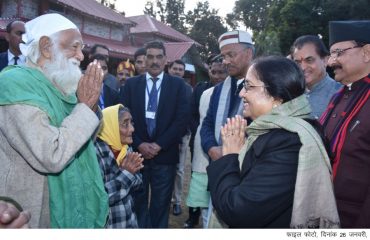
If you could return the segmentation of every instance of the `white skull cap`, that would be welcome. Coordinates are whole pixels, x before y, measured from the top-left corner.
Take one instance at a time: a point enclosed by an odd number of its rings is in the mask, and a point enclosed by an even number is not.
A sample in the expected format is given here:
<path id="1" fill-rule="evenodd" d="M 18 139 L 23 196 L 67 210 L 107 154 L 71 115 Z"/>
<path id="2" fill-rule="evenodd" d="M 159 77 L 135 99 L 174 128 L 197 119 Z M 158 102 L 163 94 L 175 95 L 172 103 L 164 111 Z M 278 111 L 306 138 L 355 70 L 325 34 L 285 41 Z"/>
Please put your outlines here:
<path id="1" fill-rule="evenodd" d="M 220 49 L 224 46 L 229 44 L 238 43 L 244 43 L 253 44 L 251 36 L 248 32 L 240 30 L 236 30 L 234 31 L 230 31 L 225 33 L 220 36 L 218 40 Z"/>
<path id="2" fill-rule="evenodd" d="M 32 42 L 37 41 L 43 36 L 50 36 L 55 33 L 65 30 L 72 29 L 78 29 L 78 27 L 71 21 L 65 17 L 59 14 L 55 13 L 48 14 L 42 15 L 31 20 L 25 23 L 25 32 L 22 36 L 23 43 L 20 44 L 20 49 L 23 55 L 27 57 L 29 47 Z"/>

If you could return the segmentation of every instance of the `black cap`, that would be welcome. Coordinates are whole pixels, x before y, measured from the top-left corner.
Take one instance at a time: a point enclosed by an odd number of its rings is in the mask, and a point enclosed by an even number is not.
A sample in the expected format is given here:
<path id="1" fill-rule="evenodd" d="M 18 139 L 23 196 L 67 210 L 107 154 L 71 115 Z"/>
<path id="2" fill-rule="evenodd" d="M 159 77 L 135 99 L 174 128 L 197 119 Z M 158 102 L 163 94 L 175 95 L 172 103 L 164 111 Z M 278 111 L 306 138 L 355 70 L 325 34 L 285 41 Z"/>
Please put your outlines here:
<path id="1" fill-rule="evenodd" d="M 329 46 L 330 46 L 338 42 L 349 41 L 356 41 L 367 44 L 370 43 L 370 20 L 358 20 L 356 21 L 330 21 L 329 24 Z"/>

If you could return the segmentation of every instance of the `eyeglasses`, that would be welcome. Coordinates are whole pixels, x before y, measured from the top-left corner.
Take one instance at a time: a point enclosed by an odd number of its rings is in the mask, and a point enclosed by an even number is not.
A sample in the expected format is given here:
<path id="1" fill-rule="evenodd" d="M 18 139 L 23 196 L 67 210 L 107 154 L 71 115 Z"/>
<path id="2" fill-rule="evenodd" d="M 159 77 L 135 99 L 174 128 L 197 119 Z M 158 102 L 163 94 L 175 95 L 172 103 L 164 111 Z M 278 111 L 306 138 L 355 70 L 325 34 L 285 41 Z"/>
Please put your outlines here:
<path id="1" fill-rule="evenodd" d="M 255 85 L 251 85 L 246 81 L 243 82 L 243 87 L 246 92 L 252 89 L 252 88 L 259 87 L 267 88 L 270 86 Z"/>
<path id="2" fill-rule="evenodd" d="M 336 49 L 330 52 L 330 55 L 328 55 L 332 58 L 336 58 L 335 59 L 341 56 L 348 50 L 356 48 L 361 48 L 362 46 L 357 45 L 355 46 L 343 49 Z"/>

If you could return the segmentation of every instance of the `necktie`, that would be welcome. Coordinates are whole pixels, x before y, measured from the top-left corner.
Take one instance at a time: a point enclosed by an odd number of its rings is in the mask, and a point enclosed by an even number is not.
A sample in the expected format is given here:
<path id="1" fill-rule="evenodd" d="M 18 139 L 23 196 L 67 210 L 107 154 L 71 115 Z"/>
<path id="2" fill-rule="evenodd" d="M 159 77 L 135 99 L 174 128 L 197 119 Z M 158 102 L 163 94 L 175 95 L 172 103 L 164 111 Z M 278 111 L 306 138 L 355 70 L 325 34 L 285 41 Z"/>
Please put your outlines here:
<path id="1" fill-rule="evenodd" d="M 19 58 L 20 57 L 16 56 L 14 58 L 14 65 L 17 65 L 17 62 Z"/>
<path id="2" fill-rule="evenodd" d="M 149 136 L 153 136 L 154 131 L 156 124 L 155 114 L 157 109 L 158 90 L 156 85 L 158 78 L 151 78 L 152 82 L 153 80 L 153 85 L 151 90 L 149 94 L 148 106 L 147 107 L 147 112 L 153 113 L 153 115 L 149 117 L 148 115 L 146 119 L 147 125 L 147 129 Z"/>

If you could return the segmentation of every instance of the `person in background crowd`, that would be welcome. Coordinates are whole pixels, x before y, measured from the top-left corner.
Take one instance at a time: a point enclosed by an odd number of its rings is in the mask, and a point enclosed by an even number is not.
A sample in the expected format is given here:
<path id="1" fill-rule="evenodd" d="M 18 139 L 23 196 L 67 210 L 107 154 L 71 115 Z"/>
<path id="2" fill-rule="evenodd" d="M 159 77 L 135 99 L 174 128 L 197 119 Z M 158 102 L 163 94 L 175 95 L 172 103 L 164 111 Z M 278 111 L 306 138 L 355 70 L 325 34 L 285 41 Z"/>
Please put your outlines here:
<path id="1" fill-rule="evenodd" d="M 336 81 L 345 86 L 332 98 L 326 111 L 322 116 L 320 121 L 324 128 L 326 139 L 330 144 L 330 156 L 332 161 L 333 167 L 334 191 L 337 203 L 342 228 L 370 228 L 370 180 L 369 176 L 370 162 L 370 100 L 369 102 L 370 91 L 370 20 L 365 21 L 337 21 L 329 22 L 329 37 L 330 55 L 328 64 L 334 71 Z"/>
<path id="2" fill-rule="evenodd" d="M 192 111 L 193 115 L 193 121 L 197 121 L 200 123 L 196 127 L 196 133 L 194 137 L 194 153 L 192 156 L 192 171 L 189 190 L 186 202 L 187 206 L 189 206 L 189 216 L 184 225 L 185 228 L 194 228 L 199 222 L 200 213 L 202 215 L 203 223 L 203 227 L 206 228 L 207 224 L 208 208 L 210 196 L 207 189 L 208 181 L 206 171 L 209 161 L 207 154 L 202 151 L 200 140 L 200 130 L 203 120 L 206 115 L 208 109 L 210 98 L 213 92 L 213 87 L 207 89 L 201 86 L 209 85 L 206 83 L 202 85 L 198 85 L 198 91 L 203 90 L 199 103 L 195 103 L 197 95 L 195 97 L 193 93 L 192 104 L 192 108 L 196 105 L 199 109 L 195 115 L 193 108 Z M 226 69 L 219 57 L 213 54 L 209 61 L 209 68 L 208 72 L 210 80 L 209 84 L 211 86 L 219 83 L 226 79 L 227 75 Z M 200 117 L 194 119 L 196 115 Z"/>
<path id="3" fill-rule="evenodd" d="M 211 97 L 208 110 L 200 131 L 202 148 L 209 156 L 211 160 L 216 160 L 222 156 L 221 147 L 222 143 L 220 137 L 220 128 L 226 121 L 226 119 L 234 116 L 242 111 L 242 104 L 238 94 L 239 89 L 238 86 L 244 78 L 248 69 L 249 65 L 253 58 L 254 52 L 254 46 L 250 34 L 244 31 L 237 30 L 228 32 L 221 35 L 218 40 L 224 65 L 226 66 L 229 76 L 224 82 L 216 86 Z"/>
<path id="4" fill-rule="evenodd" d="M 96 54 L 90 57 L 91 62 L 97 61 L 100 65 L 104 75 L 103 78 L 103 82 L 101 90 L 101 95 L 100 93 L 98 104 L 100 108 L 101 109 L 118 104 L 119 102 L 119 94 L 116 90 L 114 86 L 111 85 L 113 84 L 109 84 L 110 82 L 106 76 L 109 74 L 108 71 L 108 63 L 105 56 L 100 54 Z"/>
<path id="5" fill-rule="evenodd" d="M 190 129 L 187 128 L 182 139 L 180 146 L 180 153 L 179 162 L 177 165 L 175 182 L 173 194 L 172 198 L 173 208 L 173 215 L 177 216 L 182 213 L 181 203 L 183 190 L 183 186 L 185 166 L 185 162 L 187 158 L 188 146 L 190 138 Z M 184 79 L 185 71 L 185 64 L 182 60 L 178 59 L 170 63 L 168 67 L 168 72 L 170 75 L 179 77 Z M 186 96 L 189 102 L 191 98 L 192 92 L 192 87 L 184 80 L 186 87 Z"/>
<path id="6" fill-rule="evenodd" d="M 186 95 L 186 87 L 183 79 L 165 74 L 164 69 L 166 61 L 166 51 L 162 42 L 156 41 L 146 43 L 146 63 L 147 73 L 128 79 L 124 87 L 122 103 L 130 109 L 136 129 L 133 135 L 133 147 L 139 151 L 144 158 L 144 167 L 141 171 L 143 178 L 143 189 L 136 192 L 134 198 L 136 211 L 140 228 L 168 228 L 169 212 L 176 172 L 176 165 L 179 161 L 179 144 L 187 125 L 190 108 Z M 150 189 L 150 200 L 149 197 L 149 187 Z"/>
<path id="7" fill-rule="evenodd" d="M 100 55 L 104 56 L 105 59 L 106 57 L 107 70 L 107 72 L 104 76 L 104 83 L 114 90 L 118 93 L 119 93 L 120 87 L 120 85 L 115 76 L 109 73 L 109 71 L 113 71 L 112 70 L 109 65 L 109 49 L 107 46 L 100 44 L 96 44 L 92 46 L 89 52 L 89 62 L 92 62 L 92 59 L 94 55 Z"/>
<path id="8" fill-rule="evenodd" d="M 7 51 L 2 53 L 0 53 L 0 71 L 4 68 L 9 65 L 24 65 L 25 63 L 25 56 L 23 56 L 20 50 L 19 45 L 22 41 L 22 36 L 25 32 L 25 23 L 21 21 L 11 21 L 6 27 L 6 31 L 5 38 L 9 45 L 9 47 Z"/>
<path id="9" fill-rule="evenodd" d="M 110 210 L 106 228 L 138 228 L 136 213 L 134 211 L 134 204 L 132 196 L 132 192 L 142 184 L 142 179 L 139 170 L 143 167 L 142 163 L 143 159 L 139 153 L 133 152 L 129 145 L 132 144 L 132 134 L 134 130 L 132 119 L 129 109 L 120 104 L 105 108 L 102 112 L 103 116 L 102 121 L 102 125 L 95 143 L 98 159 L 106 190 L 109 196 L 109 202 Z"/>
<path id="10" fill-rule="evenodd" d="M 298 65 L 286 58 L 273 56 L 258 59 L 252 63 L 246 75 L 243 88 L 239 94 L 244 103 L 243 117 L 249 117 L 254 120 L 248 127 L 245 119 L 239 116 L 228 119 L 227 123 L 221 128 L 222 146 L 223 157 L 211 162 L 207 168 L 208 183 L 215 212 L 211 214 L 210 227 L 251 228 L 339 228 L 339 221 L 331 179 L 331 168 L 329 159 L 319 134 L 311 124 L 316 122 L 310 118 L 311 109 L 305 95 L 305 79 Z"/>
<path id="11" fill-rule="evenodd" d="M 134 57 L 134 63 L 136 71 L 136 75 L 146 74 L 145 58 L 146 52 L 145 48 L 140 48 L 135 52 Z"/>
<path id="12" fill-rule="evenodd" d="M 331 98 L 342 86 L 341 84 L 336 82 L 330 77 L 326 71 L 329 52 L 323 42 L 318 36 L 310 35 L 304 35 L 296 39 L 291 48 L 291 54 L 292 58 L 301 68 L 304 74 L 306 83 L 306 95 L 312 109 L 311 116 L 315 119 L 319 119 L 326 108 Z"/>
<path id="13" fill-rule="evenodd" d="M 104 228 L 108 214 L 108 199 L 101 176 L 92 137 L 99 124 L 99 120 L 96 114 L 99 95 L 103 79 L 103 73 L 100 66 L 96 61 L 88 65 L 86 72 L 82 75 L 79 65 L 84 59 L 82 51 L 83 44 L 81 34 L 76 25 L 62 15 L 54 13 L 39 16 L 25 24 L 26 33 L 22 37 L 23 42 L 20 46 L 23 55 L 27 58 L 26 67 L 9 67 L 0 74 L 0 128 L 0 195 L 7 196 L 17 200 L 23 207 L 31 212 L 32 217 L 29 223 L 31 228 Z"/>
<path id="14" fill-rule="evenodd" d="M 133 64 L 130 63 L 129 59 L 128 59 L 125 61 L 120 62 L 117 68 L 117 80 L 119 81 L 120 85 L 120 91 L 121 91 L 127 79 L 134 76 L 135 72 L 135 68 Z"/>

